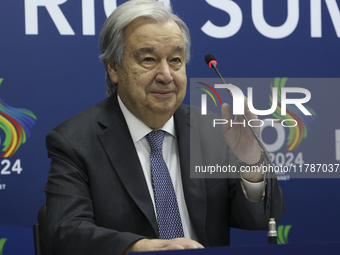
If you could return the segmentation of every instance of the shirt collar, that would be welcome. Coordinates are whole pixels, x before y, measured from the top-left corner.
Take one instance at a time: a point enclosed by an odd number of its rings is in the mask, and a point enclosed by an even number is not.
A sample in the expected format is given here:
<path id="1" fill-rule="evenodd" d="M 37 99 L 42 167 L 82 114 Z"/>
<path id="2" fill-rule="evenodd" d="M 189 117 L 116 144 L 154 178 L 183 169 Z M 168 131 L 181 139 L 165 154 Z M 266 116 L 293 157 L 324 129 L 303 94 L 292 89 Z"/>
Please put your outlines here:
<path id="1" fill-rule="evenodd" d="M 120 95 L 117 95 L 118 99 L 118 102 L 123 114 L 130 132 L 133 142 L 135 143 L 144 137 L 153 130 L 135 116 L 129 111 L 121 100 L 119 96 Z M 160 129 L 165 131 L 175 137 L 176 137 L 176 134 L 174 124 L 174 120 L 173 115 L 165 124 L 161 129 L 160 127 Z"/>

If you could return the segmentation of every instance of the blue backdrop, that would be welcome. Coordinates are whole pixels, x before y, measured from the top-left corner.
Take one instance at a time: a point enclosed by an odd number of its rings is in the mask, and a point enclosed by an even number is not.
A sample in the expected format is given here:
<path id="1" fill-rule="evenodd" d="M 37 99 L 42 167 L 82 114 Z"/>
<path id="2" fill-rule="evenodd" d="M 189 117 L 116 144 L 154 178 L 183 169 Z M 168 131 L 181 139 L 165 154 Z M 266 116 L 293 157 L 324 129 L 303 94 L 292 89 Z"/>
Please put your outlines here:
<path id="1" fill-rule="evenodd" d="M 122 0 L 35 0 L 5 1 L 1 0 L 0 5 L 0 138 L 2 152 L 0 162 L 0 254 L 34 254 L 32 225 L 37 222 L 37 213 L 40 206 L 45 203 L 44 185 L 46 181 L 50 163 L 45 147 L 45 138 L 48 132 L 61 122 L 105 98 L 106 86 L 104 68 L 98 57 L 100 53 L 98 43 L 99 32 L 107 16 Z M 226 78 L 262 78 L 288 77 L 287 87 L 290 78 L 339 78 L 340 54 L 339 46 L 340 40 L 340 0 L 247 0 L 168 0 L 177 14 L 187 23 L 192 35 L 192 58 L 187 67 L 188 78 L 203 78 L 216 77 L 214 72 L 204 62 L 204 55 L 211 53 L 218 57 L 220 70 Z M 339 240 L 340 206 L 336 203 L 340 200 L 339 179 L 311 179 L 305 178 L 279 181 L 286 198 L 286 214 L 279 227 L 281 243 L 313 243 Z M 340 87 L 315 83 L 304 87 L 310 90 L 312 95 L 309 106 L 315 111 L 316 115 L 307 135 L 296 148 L 288 152 L 285 145 L 272 152 L 274 157 L 289 157 L 288 153 L 308 155 L 303 163 L 340 163 L 336 148 L 340 138 L 336 136 L 336 130 L 340 127 L 336 117 L 339 104 L 337 97 Z M 252 232 L 232 229 L 232 245 L 255 244 L 266 243 L 266 232 Z M 270 85 L 263 92 L 268 100 Z M 189 103 L 189 89 L 184 103 Z M 307 159 L 316 159 L 311 162 Z"/>

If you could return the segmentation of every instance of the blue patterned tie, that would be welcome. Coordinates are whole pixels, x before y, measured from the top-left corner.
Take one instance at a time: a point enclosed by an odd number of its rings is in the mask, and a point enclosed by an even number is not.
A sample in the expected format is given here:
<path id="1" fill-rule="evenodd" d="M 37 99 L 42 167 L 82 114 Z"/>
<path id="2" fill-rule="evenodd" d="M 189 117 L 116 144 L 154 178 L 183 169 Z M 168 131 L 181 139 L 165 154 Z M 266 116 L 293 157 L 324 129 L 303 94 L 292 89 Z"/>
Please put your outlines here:
<path id="1" fill-rule="evenodd" d="M 151 174 L 155 200 L 157 214 L 157 218 L 159 230 L 159 239 L 172 239 L 184 236 L 176 195 L 174 189 L 168 169 L 164 161 L 163 156 L 162 150 L 165 131 L 159 130 L 157 131 L 152 131 L 146 136 L 150 144 L 151 150 L 151 154 L 150 158 L 151 162 Z"/>

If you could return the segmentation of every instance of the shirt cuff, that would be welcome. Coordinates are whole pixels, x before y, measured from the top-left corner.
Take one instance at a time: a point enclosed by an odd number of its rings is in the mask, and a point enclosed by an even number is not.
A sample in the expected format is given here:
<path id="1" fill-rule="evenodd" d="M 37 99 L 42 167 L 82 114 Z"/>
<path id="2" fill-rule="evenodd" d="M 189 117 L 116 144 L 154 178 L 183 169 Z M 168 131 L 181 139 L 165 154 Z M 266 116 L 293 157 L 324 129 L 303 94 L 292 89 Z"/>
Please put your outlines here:
<path id="1" fill-rule="evenodd" d="M 263 181 L 255 183 L 252 183 L 248 181 L 243 178 L 242 173 L 241 175 L 241 186 L 244 194 L 246 198 L 252 202 L 258 202 L 262 201 L 265 195 L 265 187 L 267 182 L 266 179 L 266 175 L 265 173 Z"/>

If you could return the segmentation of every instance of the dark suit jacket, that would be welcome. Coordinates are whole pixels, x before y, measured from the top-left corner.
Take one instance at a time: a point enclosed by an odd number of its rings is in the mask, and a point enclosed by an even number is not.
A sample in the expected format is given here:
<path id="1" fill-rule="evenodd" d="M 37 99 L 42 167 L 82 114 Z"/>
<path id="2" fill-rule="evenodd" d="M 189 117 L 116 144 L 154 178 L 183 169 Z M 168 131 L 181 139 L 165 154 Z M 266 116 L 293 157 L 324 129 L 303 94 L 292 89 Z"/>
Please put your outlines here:
<path id="1" fill-rule="evenodd" d="M 121 254 L 131 244 L 141 238 L 158 238 L 158 231 L 156 218 L 141 166 L 125 120 L 118 104 L 116 93 L 105 100 L 61 124 L 47 135 L 48 156 L 52 159 L 51 168 L 45 188 L 47 196 L 47 211 L 49 234 L 55 253 L 65 255 Z M 199 242 L 205 246 L 222 246 L 229 245 L 230 226 L 249 229 L 268 229 L 270 203 L 268 203 L 273 192 L 270 188 L 270 182 L 274 180 L 274 208 L 276 219 L 280 220 L 284 213 L 283 197 L 276 179 L 268 181 L 265 199 L 257 204 L 246 199 L 241 189 L 240 181 L 235 179 L 190 179 L 189 133 L 199 135 L 205 128 L 205 122 L 190 125 L 189 107 L 181 105 L 174 115 L 178 145 L 184 194 L 190 218 Z M 196 138 L 201 145 L 207 142 L 221 143 L 224 139 L 217 135 L 209 133 Z M 234 162 L 235 158 L 226 145 L 217 157 L 225 163 Z M 202 146 L 194 151 L 195 158 L 202 159 L 210 152 Z M 200 115 L 199 110 L 191 109 L 191 116 Z"/>

